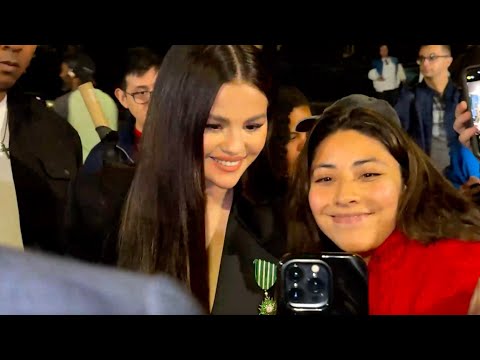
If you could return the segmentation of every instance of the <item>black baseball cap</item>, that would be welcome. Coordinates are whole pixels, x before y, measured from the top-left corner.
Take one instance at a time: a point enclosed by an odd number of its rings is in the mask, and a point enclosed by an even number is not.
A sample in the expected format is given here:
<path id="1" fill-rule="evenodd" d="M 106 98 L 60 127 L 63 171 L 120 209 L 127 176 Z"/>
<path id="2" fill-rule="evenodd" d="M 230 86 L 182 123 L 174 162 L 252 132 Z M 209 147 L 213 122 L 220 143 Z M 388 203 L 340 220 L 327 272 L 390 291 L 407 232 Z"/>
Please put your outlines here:
<path id="1" fill-rule="evenodd" d="M 303 120 L 296 125 L 296 132 L 309 132 L 321 117 L 324 114 L 332 110 L 340 108 L 344 111 L 350 111 L 356 108 L 365 108 L 373 110 L 387 117 L 395 120 L 400 126 L 400 120 L 397 113 L 393 107 L 386 101 L 360 94 L 354 94 L 341 98 L 325 109 L 322 115 L 313 116 Z"/>
<path id="2" fill-rule="evenodd" d="M 295 130 L 298 132 L 309 132 L 314 126 L 319 119 L 320 119 L 321 115 L 315 115 L 310 117 L 309 117 L 302 120 L 296 125 Z"/>

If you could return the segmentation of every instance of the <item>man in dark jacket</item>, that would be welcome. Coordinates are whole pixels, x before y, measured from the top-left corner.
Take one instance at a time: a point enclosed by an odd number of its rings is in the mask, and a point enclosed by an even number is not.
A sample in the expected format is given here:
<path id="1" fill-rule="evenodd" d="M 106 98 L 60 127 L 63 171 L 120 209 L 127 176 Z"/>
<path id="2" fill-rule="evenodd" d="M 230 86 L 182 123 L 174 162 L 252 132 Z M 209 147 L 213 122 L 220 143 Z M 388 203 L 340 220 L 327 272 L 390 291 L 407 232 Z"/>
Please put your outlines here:
<path id="1" fill-rule="evenodd" d="M 52 252 L 63 253 L 64 216 L 67 191 L 70 182 L 76 175 L 82 159 L 80 138 L 74 129 L 63 119 L 37 100 L 26 96 L 14 85 L 29 65 L 37 45 L 0 45 L 0 199 L 0 243 L 18 248 L 33 247 Z"/>
<path id="2" fill-rule="evenodd" d="M 446 45 L 421 45 L 417 61 L 424 76 L 424 80 L 410 91 L 402 91 L 395 108 L 399 114 L 404 130 L 408 132 L 418 145 L 431 157 L 434 164 L 447 178 L 457 188 L 466 183 L 471 176 L 480 177 L 480 163 L 467 148 L 461 145 L 453 128 L 455 108 L 461 99 L 461 92 L 449 76 L 448 69 L 452 61 L 450 46 Z"/>

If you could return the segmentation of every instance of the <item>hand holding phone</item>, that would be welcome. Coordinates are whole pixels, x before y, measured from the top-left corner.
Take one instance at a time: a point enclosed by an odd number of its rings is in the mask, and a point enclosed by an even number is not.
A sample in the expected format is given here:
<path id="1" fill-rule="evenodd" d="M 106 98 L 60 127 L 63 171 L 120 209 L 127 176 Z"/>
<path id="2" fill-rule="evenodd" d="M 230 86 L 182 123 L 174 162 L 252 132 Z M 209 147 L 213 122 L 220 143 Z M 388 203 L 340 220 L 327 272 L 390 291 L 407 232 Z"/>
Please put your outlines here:
<path id="1" fill-rule="evenodd" d="M 480 133 L 480 64 L 466 67 L 462 73 L 462 84 L 465 101 L 466 100 L 468 108 L 472 116 L 471 117 L 470 126 L 474 126 Z M 480 158 L 480 135 L 474 135 L 471 139 L 471 146 L 473 154 L 478 158 Z"/>
<path id="2" fill-rule="evenodd" d="M 288 254 L 279 262 L 277 286 L 278 314 L 329 315 L 368 315 L 368 303 L 367 266 L 361 257 L 353 254 L 337 252 L 325 252 L 320 254 L 302 254 L 298 255 Z"/>

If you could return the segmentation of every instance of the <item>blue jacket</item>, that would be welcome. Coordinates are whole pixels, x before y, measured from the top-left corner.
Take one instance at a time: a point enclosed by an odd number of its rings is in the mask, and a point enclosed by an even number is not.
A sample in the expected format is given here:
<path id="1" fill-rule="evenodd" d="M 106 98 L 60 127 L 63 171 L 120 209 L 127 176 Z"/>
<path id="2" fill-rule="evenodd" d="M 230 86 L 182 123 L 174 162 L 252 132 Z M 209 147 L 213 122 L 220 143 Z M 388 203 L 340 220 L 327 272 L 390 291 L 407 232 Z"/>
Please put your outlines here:
<path id="1" fill-rule="evenodd" d="M 376 69 L 379 75 L 382 75 L 383 71 L 383 64 L 384 66 L 383 60 L 379 58 L 380 59 L 375 59 L 372 63 L 372 67 Z M 397 74 L 398 66 L 398 59 L 395 57 L 389 57 L 393 64 L 394 63 L 396 66 L 396 72 Z"/>
<path id="2" fill-rule="evenodd" d="M 423 81 L 411 90 L 402 90 L 395 108 L 402 123 L 402 126 L 420 147 L 429 155 L 431 151 L 433 119 L 433 111 L 432 113 L 434 91 Z M 480 176 L 480 163 L 469 149 L 463 146 L 458 140 L 458 134 L 454 131 L 453 126 L 455 115 L 455 107 L 461 100 L 461 92 L 450 79 L 445 92 L 444 97 L 446 105 L 445 109 L 444 122 L 449 150 L 450 164 L 445 170 L 445 176 L 452 182 L 455 187 L 458 187 L 466 182 L 470 176 Z"/>

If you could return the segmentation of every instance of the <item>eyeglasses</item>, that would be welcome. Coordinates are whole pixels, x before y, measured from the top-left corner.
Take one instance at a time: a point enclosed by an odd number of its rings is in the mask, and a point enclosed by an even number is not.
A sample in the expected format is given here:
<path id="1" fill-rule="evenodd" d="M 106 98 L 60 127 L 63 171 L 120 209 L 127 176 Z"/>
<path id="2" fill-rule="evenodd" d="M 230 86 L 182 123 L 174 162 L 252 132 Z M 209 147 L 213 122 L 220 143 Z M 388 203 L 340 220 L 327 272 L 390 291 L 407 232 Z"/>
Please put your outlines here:
<path id="1" fill-rule="evenodd" d="M 125 91 L 125 93 L 133 97 L 134 101 L 138 104 L 145 104 L 149 102 L 151 97 L 152 91 L 148 91 L 144 90 L 146 91 L 141 91 L 133 93 L 129 93 Z"/>
<path id="2" fill-rule="evenodd" d="M 419 66 L 420 65 L 424 63 L 424 61 L 428 60 L 429 62 L 433 62 L 437 60 L 439 58 L 447 58 L 451 56 L 449 55 L 441 55 L 431 54 L 426 57 L 422 56 L 420 56 L 418 57 L 416 62 Z"/>

